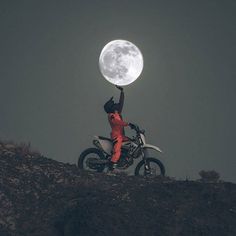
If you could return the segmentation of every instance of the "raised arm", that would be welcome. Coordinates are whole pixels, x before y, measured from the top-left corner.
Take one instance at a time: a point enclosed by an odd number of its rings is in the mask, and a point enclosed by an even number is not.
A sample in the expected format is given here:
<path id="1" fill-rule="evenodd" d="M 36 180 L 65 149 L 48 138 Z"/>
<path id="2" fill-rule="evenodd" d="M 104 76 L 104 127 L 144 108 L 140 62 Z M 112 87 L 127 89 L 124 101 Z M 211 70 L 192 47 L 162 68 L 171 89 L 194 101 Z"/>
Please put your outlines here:
<path id="1" fill-rule="evenodd" d="M 117 105 L 117 109 L 119 113 L 121 113 L 123 109 L 124 101 L 124 92 L 122 87 L 118 86 L 115 86 L 120 90 L 120 94 L 119 103 Z"/>

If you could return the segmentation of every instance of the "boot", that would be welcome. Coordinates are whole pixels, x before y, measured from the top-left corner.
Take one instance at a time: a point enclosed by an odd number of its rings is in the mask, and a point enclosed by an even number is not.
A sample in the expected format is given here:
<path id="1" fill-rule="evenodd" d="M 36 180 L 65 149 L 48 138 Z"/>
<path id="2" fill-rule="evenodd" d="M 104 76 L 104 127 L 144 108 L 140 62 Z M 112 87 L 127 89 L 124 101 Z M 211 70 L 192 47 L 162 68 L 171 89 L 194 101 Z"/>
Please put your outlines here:
<path id="1" fill-rule="evenodd" d="M 117 168 L 118 164 L 117 166 L 117 163 L 111 162 L 109 166 L 108 173 L 106 174 L 111 175 L 116 175 L 117 173 L 121 173 L 120 172 Z"/>

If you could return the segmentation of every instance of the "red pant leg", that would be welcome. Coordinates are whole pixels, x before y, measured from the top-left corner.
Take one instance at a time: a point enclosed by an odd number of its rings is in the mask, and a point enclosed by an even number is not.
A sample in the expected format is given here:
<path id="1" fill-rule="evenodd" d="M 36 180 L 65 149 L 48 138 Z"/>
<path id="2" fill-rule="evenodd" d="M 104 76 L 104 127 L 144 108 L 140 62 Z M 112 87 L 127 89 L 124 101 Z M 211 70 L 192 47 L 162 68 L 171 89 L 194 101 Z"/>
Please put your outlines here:
<path id="1" fill-rule="evenodd" d="M 118 162 L 118 161 L 120 158 L 121 153 L 121 149 L 123 138 L 122 136 L 117 136 L 119 137 L 114 138 L 113 149 L 113 154 L 111 160 L 114 163 Z"/>

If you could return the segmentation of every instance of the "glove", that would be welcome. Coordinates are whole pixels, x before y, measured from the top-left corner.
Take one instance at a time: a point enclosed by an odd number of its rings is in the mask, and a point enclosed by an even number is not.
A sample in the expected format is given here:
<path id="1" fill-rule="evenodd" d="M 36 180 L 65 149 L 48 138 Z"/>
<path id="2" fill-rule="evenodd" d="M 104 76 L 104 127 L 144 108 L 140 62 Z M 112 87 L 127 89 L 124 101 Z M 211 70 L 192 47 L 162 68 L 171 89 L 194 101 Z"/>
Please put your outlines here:
<path id="1" fill-rule="evenodd" d="M 136 127 L 136 125 L 131 123 L 128 124 L 131 129 L 135 129 Z"/>
<path id="2" fill-rule="evenodd" d="M 120 86 L 116 85 L 116 88 L 120 90 L 121 91 L 123 91 L 123 88 Z"/>

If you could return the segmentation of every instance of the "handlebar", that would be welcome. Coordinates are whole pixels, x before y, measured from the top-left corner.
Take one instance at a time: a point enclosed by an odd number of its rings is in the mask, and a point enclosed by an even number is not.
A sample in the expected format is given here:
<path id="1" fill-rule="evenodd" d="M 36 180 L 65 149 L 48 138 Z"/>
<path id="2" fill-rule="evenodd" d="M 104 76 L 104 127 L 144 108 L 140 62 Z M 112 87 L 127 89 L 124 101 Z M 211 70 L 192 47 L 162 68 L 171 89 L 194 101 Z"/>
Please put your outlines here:
<path id="1" fill-rule="evenodd" d="M 130 128 L 135 130 L 137 133 L 141 133 L 144 134 L 145 132 L 145 130 L 140 130 L 139 126 L 135 124 L 129 123 Z"/>

